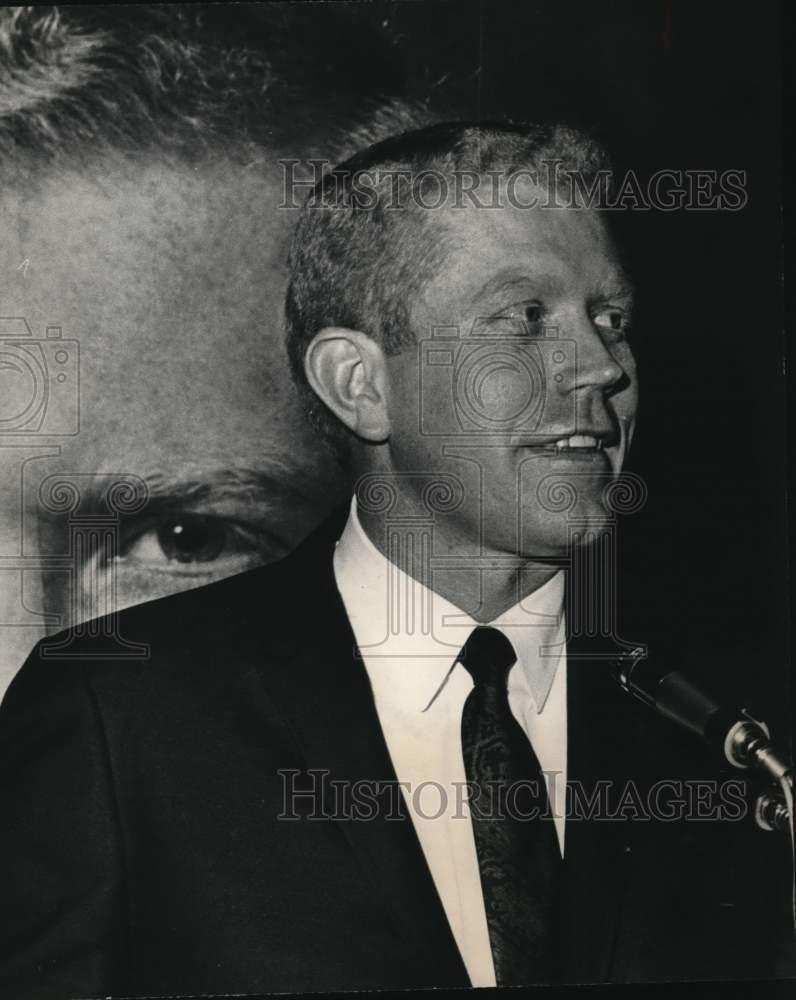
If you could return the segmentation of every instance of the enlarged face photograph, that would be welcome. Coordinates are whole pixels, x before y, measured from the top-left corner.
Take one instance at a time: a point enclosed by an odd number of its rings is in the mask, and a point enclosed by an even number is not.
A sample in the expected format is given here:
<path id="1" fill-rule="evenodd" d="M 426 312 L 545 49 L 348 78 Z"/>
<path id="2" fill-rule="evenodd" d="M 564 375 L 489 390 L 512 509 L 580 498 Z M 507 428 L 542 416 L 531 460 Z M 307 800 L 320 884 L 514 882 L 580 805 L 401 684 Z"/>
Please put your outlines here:
<path id="1" fill-rule="evenodd" d="M 787 995 L 796 978 L 796 930 L 788 550 L 787 341 L 784 333 L 781 4 L 753 10 L 737 1 L 497 0 L 277 0 L 273 2 L 0 6 L 0 996 L 15 1000 L 248 996 L 511 987 L 548 993 L 645 992 Z"/>

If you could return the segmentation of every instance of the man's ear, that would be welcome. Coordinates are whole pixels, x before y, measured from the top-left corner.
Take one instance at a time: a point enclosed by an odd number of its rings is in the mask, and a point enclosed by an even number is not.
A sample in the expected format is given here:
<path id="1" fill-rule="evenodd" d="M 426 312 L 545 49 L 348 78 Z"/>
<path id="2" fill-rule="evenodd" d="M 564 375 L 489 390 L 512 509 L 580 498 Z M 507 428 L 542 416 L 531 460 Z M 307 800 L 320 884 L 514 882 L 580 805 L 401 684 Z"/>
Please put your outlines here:
<path id="1" fill-rule="evenodd" d="M 388 384 L 384 352 L 374 340 L 362 332 L 342 327 L 327 327 L 318 332 L 312 340 L 305 354 L 305 373 L 311 388 L 338 418 L 356 435 L 370 442 L 379 443 L 386 441 L 390 432 L 388 413 Z"/>

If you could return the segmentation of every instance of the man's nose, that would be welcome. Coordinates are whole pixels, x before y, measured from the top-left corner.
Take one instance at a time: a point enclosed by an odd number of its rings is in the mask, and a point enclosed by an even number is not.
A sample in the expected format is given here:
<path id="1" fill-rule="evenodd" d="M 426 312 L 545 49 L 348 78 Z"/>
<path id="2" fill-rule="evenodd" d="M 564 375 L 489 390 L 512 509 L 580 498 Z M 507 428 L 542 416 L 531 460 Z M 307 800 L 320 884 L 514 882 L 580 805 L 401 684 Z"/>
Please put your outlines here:
<path id="1" fill-rule="evenodd" d="M 599 329 L 587 315 L 579 318 L 570 336 L 574 344 L 574 356 L 564 387 L 570 391 L 592 388 L 606 392 L 610 392 L 627 378 L 627 374 L 610 349 Z"/>

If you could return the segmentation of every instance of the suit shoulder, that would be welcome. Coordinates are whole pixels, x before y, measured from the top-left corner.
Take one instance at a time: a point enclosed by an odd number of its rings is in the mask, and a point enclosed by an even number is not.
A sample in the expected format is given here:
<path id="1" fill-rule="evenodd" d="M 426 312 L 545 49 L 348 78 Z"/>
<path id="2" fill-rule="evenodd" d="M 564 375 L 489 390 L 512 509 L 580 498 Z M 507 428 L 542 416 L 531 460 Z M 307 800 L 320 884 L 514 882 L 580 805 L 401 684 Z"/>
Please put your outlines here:
<path id="1" fill-rule="evenodd" d="M 267 604 L 268 583 L 275 575 L 271 567 L 263 567 L 223 581 L 141 605 L 69 629 L 40 641 L 13 679 L 0 706 L 0 726 L 5 734 L 36 730 L 69 712 L 87 719 L 93 705 L 106 718 L 135 718 L 140 726 L 157 705 L 182 701 L 186 695 L 211 702 L 252 662 L 252 652 L 268 620 L 268 612 L 252 613 L 252 604 Z"/>
<path id="2" fill-rule="evenodd" d="M 38 658 L 52 662 L 79 660 L 86 662 L 148 661 L 155 648 L 163 652 L 176 644 L 181 648 L 197 646 L 210 640 L 215 635 L 239 634 L 250 626 L 266 627 L 280 619 L 281 608 L 291 589 L 291 574 L 282 562 L 255 568 L 208 584 L 128 607 L 71 627 L 42 640 L 36 648 Z"/>
<path id="3" fill-rule="evenodd" d="M 13 702 L 25 692 L 35 699 L 37 690 L 46 688 L 49 695 L 67 685 L 118 691 L 142 690 L 165 684 L 183 674 L 189 674 L 193 685 L 200 688 L 204 682 L 214 685 L 251 662 L 253 656 L 262 654 L 264 638 L 275 639 L 291 630 L 296 611 L 306 597 L 307 583 L 331 575 L 336 526 L 326 523 L 284 559 L 209 584 L 135 606 L 72 627 L 39 642 L 5 695 Z"/>
<path id="4" fill-rule="evenodd" d="M 116 619 L 120 630 L 127 627 L 131 636 L 150 636 L 163 643 L 170 635 L 184 644 L 195 636 L 205 640 L 209 633 L 244 633 L 253 625 L 260 629 L 282 628 L 288 612 L 300 602 L 309 585 L 320 577 L 325 579 L 331 573 L 334 545 L 339 535 L 339 515 L 323 523 L 294 550 L 282 559 L 223 579 L 216 582 L 125 609 L 100 623 L 94 623 L 93 632 L 110 631 L 112 619 Z M 81 633 L 91 632 L 92 628 L 80 627 Z"/>
<path id="5" fill-rule="evenodd" d="M 318 527 L 293 551 L 281 560 L 234 575 L 209 584 L 129 607 L 95 620 L 78 625 L 45 641 L 53 654 L 57 646 L 68 646 L 77 654 L 84 654 L 93 659 L 103 658 L 107 649 L 110 658 L 135 659 L 133 652 L 124 648 L 126 643 L 142 646 L 156 642 L 163 647 L 176 640 L 181 646 L 207 640 L 209 634 L 243 632 L 254 623 L 260 628 L 279 627 L 284 620 L 286 611 L 297 604 L 308 582 L 331 573 L 334 544 L 340 535 L 339 513 Z"/>

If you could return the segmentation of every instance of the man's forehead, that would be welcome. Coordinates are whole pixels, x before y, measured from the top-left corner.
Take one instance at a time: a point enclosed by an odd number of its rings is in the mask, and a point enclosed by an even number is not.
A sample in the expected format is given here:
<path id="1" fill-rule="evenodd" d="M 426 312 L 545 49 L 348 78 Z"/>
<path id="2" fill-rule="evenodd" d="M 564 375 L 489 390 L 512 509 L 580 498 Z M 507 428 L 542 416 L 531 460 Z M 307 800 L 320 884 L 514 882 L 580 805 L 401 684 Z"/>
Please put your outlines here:
<path id="1" fill-rule="evenodd" d="M 281 296 L 284 279 L 284 258 L 291 228 L 290 213 L 280 210 L 278 176 L 263 169 L 250 171 L 218 165 L 195 169 L 152 162 L 120 165 L 101 174 L 53 173 L 42 178 L 35 188 L 5 192 L 0 199 L 0 304 L 4 315 L 24 315 L 33 328 L 53 323 L 76 324 L 82 328 L 130 321 L 146 327 L 161 314 L 197 321 L 212 314 L 243 314 Z M 137 336 L 147 339 L 145 327 Z"/>
<path id="2" fill-rule="evenodd" d="M 280 177 L 275 164 L 260 161 L 249 169 L 235 164 L 215 160 L 198 166 L 145 158 L 99 162 L 79 171 L 65 168 L 39 172 L 28 184 L 5 186 L 0 195 L 4 243 L 10 226 L 23 242 L 34 243 L 46 249 L 49 243 L 59 243 L 64 250 L 83 243 L 86 229 L 95 229 L 95 236 L 107 246 L 122 240 L 160 243 L 162 252 L 171 248 L 176 258 L 182 257 L 183 240 L 189 239 L 199 246 L 213 247 L 210 241 L 223 239 L 242 248 L 255 234 L 271 236 L 271 242 L 289 233 L 290 213 L 279 209 L 282 200 Z M 262 222 L 266 217 L 270 222 L 263 233 Z"/>
<path id="3" fill-rule="evenodd" d="M 317 444 L 307 428 L 284 358 L 282 317 L 286 275 L 284 257 L 295 212 L 280 211 L 278 182 L 237 169 L 196 171 L 149 164 L 102 176 L 54 175 L 41 181 L 37 191 L 6 192 L 0 201 L 0 316 L 25 318 L 36 342 L 42 339 L 48 326 L 60 326 L 63 338 L 79 343 L 80 434 L 59 443 L 65 466 L 85 470 L 112 468 L 144 471 L 154 464 L 173 470 L 181 461 L 209 465 L 238 460 L 251 468 L 274 462 L 290 477 L 289 466 L 323 474 Z"/>
<path id="4" fill-rule="evenodd" d="M 224 397 L 231 412 L 250 410 L 260 398 L 272 409 L 287 406 L 293 392 L 282 355 L 282 314 L 285 280 L 282 217 L 270 185 L 252 177 L 172 170 L 150 164 L 137 174 L 132 169 L 98 178 L 73 175 L 55 176 L 41 183 L 37 198 L 30 193 L 2 198 L 2 249 L 0 253 L 0 316 L 25 317 L 34 337 L 41 338 L 48 326 L 60 326 L 64 337 L 80 344 L 81 407 L 87 419 L 81 441 L 103 430 L 89 419 L 100 413 L 122 425 L 146 425 L 153 435 L 164 434 L 156 419 L 176 421 L 176 412 L 185 413 L 184 424 L 220 422 Z M 237 424 L 229 433 L 242 433 Z"/>
<path id="5" fill-rule="evenodd" d="M 543 275 L 560 278 L 577 277 L 601 285 L 615 285 L 618 290 L 629 291 L 630 282 L 623 268 L 606 222 L 598 211 L 578 205 L 567 206 L 548 203 L 545 189 L 526 184 L 522 199 L 504 197 L 489 203 L 462 202 L 449 204 L 428 219 L 427 232 L 430 238 L 439 240 L 439 265 L 429 287 L 439 284 L 483 287 L 485 291 L 494 291 L 504 281 Z M 538 195 L 538 202 L 529 203 L 530 194 Z"/>
<path id="6" fill-rule="evenodd" d="M 594 239 L 608 239 L 608 230 L 601 212 L 584 204 L 583 198 L 575 191 L 570 195 L 565 191 L 534 183 L 522 174 L 510 174 L 498 179 L 498 183 L 475 189 L 472 196 L 455 191 L 455 182 L 452 186 L 452 196 L 445 205 L 444 216 L 446 222 L 486 234 L 500 233 L 520 238 L 530 235 L 537 240 L 555 241 L 565 235 L 570 238 L 576 234 L 590 235 Z"/>

